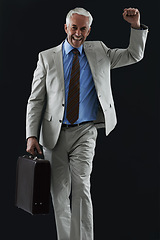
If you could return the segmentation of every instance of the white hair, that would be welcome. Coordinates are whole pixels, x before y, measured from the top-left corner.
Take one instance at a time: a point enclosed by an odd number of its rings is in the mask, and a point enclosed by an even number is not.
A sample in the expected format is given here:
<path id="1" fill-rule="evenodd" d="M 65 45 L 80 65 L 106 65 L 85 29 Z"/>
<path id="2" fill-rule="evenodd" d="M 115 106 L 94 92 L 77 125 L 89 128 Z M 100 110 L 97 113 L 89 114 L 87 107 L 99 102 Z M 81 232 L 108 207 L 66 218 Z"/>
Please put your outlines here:
<path id="1" fill-rule="evenodd" d="M 70 19 L 73 14 L 77 14 L 82 15 L 88 17 L 89 17 L 89 28 L 91 26 L 93 19 L 92 15 L 89 13 L 91 12 L 89 12 L 83 8 L 80 8 L 78 7 L 74 9 L 69 11 L 66 17 L 66 23 L 67 27 L 68 27 L 70 23 Z"/>

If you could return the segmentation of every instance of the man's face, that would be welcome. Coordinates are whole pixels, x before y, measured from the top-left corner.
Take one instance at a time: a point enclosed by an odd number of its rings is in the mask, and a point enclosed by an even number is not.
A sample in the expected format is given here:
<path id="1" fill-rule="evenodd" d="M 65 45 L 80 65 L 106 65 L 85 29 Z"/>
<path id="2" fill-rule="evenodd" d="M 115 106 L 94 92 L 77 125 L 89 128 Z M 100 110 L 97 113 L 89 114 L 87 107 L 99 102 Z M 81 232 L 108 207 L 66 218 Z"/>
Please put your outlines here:
<path id="1" fill-rule="evenodd" d="M 89 17 L 88 17 L 81 15 L 77 14 L 73 14 L 70 19 L 70 22 L 68 28 L 66 24 L 65 25 L 65 31 L 67 34 L 67 39 L 70 44 L 75 48 L 79 48 L 84 42 L 89 34 L 91 29 L 89 26 Z"/>

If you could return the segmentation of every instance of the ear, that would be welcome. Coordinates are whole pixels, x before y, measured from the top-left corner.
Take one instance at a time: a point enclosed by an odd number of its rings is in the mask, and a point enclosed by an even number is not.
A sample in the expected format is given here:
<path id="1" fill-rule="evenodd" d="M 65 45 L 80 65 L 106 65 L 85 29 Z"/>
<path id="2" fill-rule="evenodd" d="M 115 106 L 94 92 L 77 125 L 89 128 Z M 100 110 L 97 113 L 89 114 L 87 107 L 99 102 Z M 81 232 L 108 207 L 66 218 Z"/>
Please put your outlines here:
<path id="1" fill-rule="evenodd" d="M 64 29 L 66 33 L 68 33 L 68 29 L 67 24 L 64 24 Z"/>
<path id="2" fill-rule="evenodd" d="M 87 36 L 89 35 L 91 31 L 91 26 L 88 31 Z"/>

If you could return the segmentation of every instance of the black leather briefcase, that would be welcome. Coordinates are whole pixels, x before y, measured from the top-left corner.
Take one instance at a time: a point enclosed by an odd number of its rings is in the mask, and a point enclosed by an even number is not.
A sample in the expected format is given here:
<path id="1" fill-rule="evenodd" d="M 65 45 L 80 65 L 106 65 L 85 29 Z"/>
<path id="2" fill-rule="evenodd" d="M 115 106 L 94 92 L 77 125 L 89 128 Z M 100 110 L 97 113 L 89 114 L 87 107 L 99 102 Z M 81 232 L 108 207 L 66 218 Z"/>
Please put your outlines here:
<path id="1" fill-rule="evenodd" d="M 35 214 L 48 214 L 49 212 L 50 194 L 50 181 L 51 173 L 50 162 L 47 160 L 41 159 L 36 157 L 34 158 L 31 156 L 20 156 L 18 159 L 17 163 L 16 178 L 16 192 L 15 205 L 19 208 L 23 209 L 25 211 L 34 215 Z"/>

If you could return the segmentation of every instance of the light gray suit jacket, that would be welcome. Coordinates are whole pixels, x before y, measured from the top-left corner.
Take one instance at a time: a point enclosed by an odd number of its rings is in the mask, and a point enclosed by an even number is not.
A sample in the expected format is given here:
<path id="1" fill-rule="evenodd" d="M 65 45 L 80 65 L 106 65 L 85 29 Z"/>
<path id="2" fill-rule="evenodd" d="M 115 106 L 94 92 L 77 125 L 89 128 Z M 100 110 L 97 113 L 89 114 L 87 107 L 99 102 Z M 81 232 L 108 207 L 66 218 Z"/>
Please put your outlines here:
<path id="1" fill-rule="evenodd" d="M 50 149 L 54 148 L 59 136 L 61 128 L 64 113 L 65 95 L 64 83 L 63 66 L 62 43 L 58 46 L 39 53 L 39 58 L 33 79 L 31 95 L 30 95 L 27 106 L 26 123 L 26 138 L 33 136 L 39 138 L 39 130 L 40 132 L 40 144 Z M 84 44 L 84 50 L 90 66 L 98 97 L 100 104 L 99 110 L 95 124 L 97 128 L 101 127 L 105 127 L 106 136 L 113 130 L 117 122 L 116 114 L 115 110 L 110 81 L 110 70 L 114 68 L 120 67 L 138 62 L 143 58 L 146 39 L 147 37 L 148 29 L 142 30 L 136 30 L 131 28 L 130 42 L 128 49 L 109 49 L 102 41 L 86 41 Z"/>

